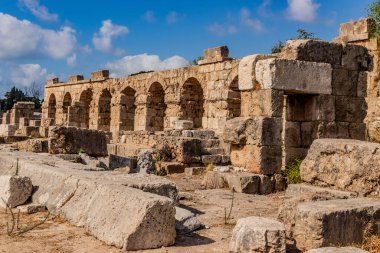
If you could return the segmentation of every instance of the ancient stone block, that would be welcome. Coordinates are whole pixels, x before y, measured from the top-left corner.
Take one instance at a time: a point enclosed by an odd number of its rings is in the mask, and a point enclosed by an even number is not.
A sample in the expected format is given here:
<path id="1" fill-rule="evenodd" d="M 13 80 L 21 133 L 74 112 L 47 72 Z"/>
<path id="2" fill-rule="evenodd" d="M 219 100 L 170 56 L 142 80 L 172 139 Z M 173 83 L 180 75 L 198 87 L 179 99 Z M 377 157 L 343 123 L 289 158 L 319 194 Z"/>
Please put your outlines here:
<path id="1" fill-rule="evenodd" d="M 185 130 L 182 132 L 182 136 L 187 137 L 195 138 L 200 139 L 211 139 L 215 137 L 215 131 L 206 129 L 201 129 L 203 130 Z"/>
<path id="2" fill-rule="evenodd" d="M 325 248 L 321 248 L 310 250 L 304 253 L 370 253 L 367 251 L 365 251 L 361 249 L 352 247 L 323 247 Z"/>
<path id="3" fill-rule="evenodd" d="M 354 97 L 357 96 L 358 83 L 359 79 L 359 71 L 354 70 L 350 70 L 342 68 L 335 68 L 333 69 L 332 80 L 332 94 L 334 95 L 345 96 L 350 96 Z"/>
<path id="4" fill-rule="evenodd" d="M 300 147 L 301 145 L 301 126 L 300 122 L 293 122 L 287 121 L 285 124 L 285 134 L 284 145 L 287 147 Z"/>
<path id="5" fill-rule="evenodd" d="M 333 199 L 342 199 L 355 198 L 358 194 L 351 192 L 340 191 L 336 190 L 332 190 L 328 188 L 317 187 L 305 184 L 290 184 L 286 190 L 282 205 L 280 206 L 278 215 L 278 219 L 284 223 L 286 229 L 287 237 L 292 238 L 293 236 L 293 231 L 295 223 L 295 218 L 298 204 L 300 203 L 314 201 L 321 201 Z"/>
<path id="6" fill-rule="evenodd" d="M 297 160 L 302 160 L 306 157 L 308 150 L 308 148 L 300 148 L 286 147 L 284 151 L 284 166 L 287 166 L 294 162 L 297 158 Z"/>
<path id="7" fill-rule="evenodd" d="M 332 94 L 332 89 L 331 85 L 332 81 L 332 69 L 330 64 L 324 63 L 318 63 L 301 61 L 278 59 L 269 59 L 267 60 L 261 60 L 257 62 L 255 72 L 256 78 L 262 89 L 274 89 L 286 91 L 313 94 Z"/>
<path id="8" fill-rule="evenodd" d="M 377 227 L 380 217 L 380 200 L 365 198 L 354 198 L 352 199 L 344 199 L 300 203 L 297 207 L 293 236 L 298 248 L 304 251 L 321 247 L 330 246 L 349 246 L 355 244 L 362 244 L 364 235 L 363 231 Z M 372 231 L 380 237 L 380 232 L 376 229 Z"/>
<path id="9" fill-rule="evenodd" d="M 0 176 L 0 207 L 4 208 L 7 206 L 11 208 L 24 204 L 28 200 L 32 193 L 32 189 L 33 187 L 31 179 L 28 177 L 10 176 Z"/>
<path id="10" fill-rule="evenodd" d="M 230 252 L 238 253 L 251 252 L 282 253 L 286 253 L 286 241 L 284 225 L 277 221 L 261 217 L 249 217 L 247 218 L 239 219 L 233 231 L 232 236 L 230 243 Z"/>
<path id="11" fill-rule="evenodd" d="M 193 122 L 194 121 L 182 120 L 176 120 L 178 121 L 174 121 L 174 129 L 179 130 L 188 130 L 192 129 L 194 125 Z"/>
<path id="12" fill-rule="evenodd" d="M 349 126 L 349 135 L 350 139 L 362 140 L 362 141 L 366 140 L 366 136 L 367 132 L 366 124 L 364 123 L 350 123 Z"/>
<path id="13" fill-rule="evenodd" d="M 103 80 L 109 78 L 109 70 L 100 70 L 98 71 L 92 72 L 91 75 L 91 79 L 92 81 L 96 81 Z"/>
<path id="14" fill-rule="evenodd" d="M 379 165 L 380 154 L 376 151 L 380 148 L 380 144 L 354 140 L 336 139 L 318 139 L 313 142 L 307 156 L 301 165 L 301 174 L 302 180 L 311 184 L 318 186 L 327 186 L 334 189 L 358 192 L 368 196 L 380 196 L 380 172 Z"/>
<path id="15" fill-rule="evenodd" d="M 365 99 L 364 98 L 356 97 L 351 97 L 337 96 L 336 99 L 336 121 L 346 122 L 357 123 L 362 123 L 364 120 L 367 114 L 367 110 L 368 106 Z"/>
<path id="16" fill-rule="evenodd" d="M 260 194 L 265 195 L 269 194 L 273 192 L 274 184 L 274 183 L 269 176 L 265 175 L 259 175 L 260 179 L 260 185 L 259 190 Z"/>
<path id="17" fill-rule="evenodd" d="M 240 193 L 253 194 L 258 194 L 260 191 L 259 186 L 260 188 L 260 179 L 259 175 L 255 174 L 246 173 L 242 174 L 231 174 L 229 173 L 224 176 L 230 190 Z"/>
<path id="18" fill-rule="evenodd" d="M 5 124 L 1 124 L 0 127 L 0 136 L 14 136 L 17 129 L 18 128 L 14 125 Z"/>
<path id="19" fill-rule="evenodd" d="M 26 151 L 30 152 L 39 153 L 47 153 L 48 151 L 48 140 L 42 139 L 29 139 L 28 141 L 27 139 L 27 144 Z"/>
<path id="20" fill-rule="evenodd" d="M 185 175 L 190 176 L 196 175 L 200 175 L 204 173 L 206 170 L 206 168 L 204 167 L 189 167 L 185 168 Z"/>
<path id="21" fill-rule="evenodd" d="M 265 59 L 274 58 L 276 57 L 272 55 L 251 55 L 243 58 L 239 61 L 238 70 L 239 81 L 238 79 L 239 85 L 238 83 L 239 90 L 250 90 L 255 89 L 257 84 L 256 81 L 255 72 L 255 68 L 257 61 Z"/>
<path id="22" fill-rule="evenodd" d="M 357 89 L 357 96 L 360 97 L 366 97 L 369 92 L 367 91 L 368 89 L 368 81 L 370 80 L 369 76 L 369 72 L 365 71 L 360 71 L 359 73 Z"/>
<path id="23" fill-rule="evenodd" d="M 55 127 L 51 129 L 49 136 L 50 136 L 49 143 L 49 152 L 52 154 L 75 154 L 80 151 L 85 153 L 91 156 L 107 156 L 107 146 L 108 138 L 106 132 L 93 130 L 83 129 L 72 127 Z"/>
<path id="24" fill-rule="evenodd" d="M 228 59 L 229 54 L 229 50 L 227 46 L 220 46 L 222 47 L 209 48 L 204 50 L 204 59 L 199 61 L 198 62 L 199 65 L 214 63 L 223 61 L 224 60 Z"/>
<path id="25" fill-rule="evenodd" d="M 154 151 L 149 149 L 144 149 L 146 150 L 141 150 L 139 154 L 138 154 L 136 170 L 137 173 L 148 174 L 153 174 L 156 170 L 156 162 L 153 158 Z"/>
<path id="26" fill-rule="evenodd" d="M 192 232 L 202 227 L 203 227 L 203 225 L 197 218 L 195 214 L 188 210 L 183 208 L 176 207 L 176 212 L 175 216 L 176 220 L 176 225 L 175 225 L 178 236 L 179 235 L 187 234 Z"/>
<path id="27" fill-rule="evenodd" d="M 226 124 L 223 135 L 224 142 L 234 144 L 244 144 L 266 146 L 281 146 L 282 140 L 282 118 L 249 117 L 241 118 L 243 117 L 238 117 L 227 121 Z"/>
<path id="28" fill-rule="evenodd" d="M 224 178 L 223 173 L 208 171 L 205 175 L 202 182 L 202 186 L 203 186 L 207 189 L 218 189 L 225 188 L 227 185 Z"/>
<path id="29" fill-rule="evenodd" d="M 40 127 L 41 125 L 41 120 L 30 120 L 29 122 L 29 126 L 36 127 Z"/>
<path id="30" fill-rule="evenodd" d="M 283 103 L 284 95 L 283 91 L 269 89 L 265 90 L 261 90 L 245 91 L 241 92 L 241 116 L 244 117 L 258 116 L 269 117 L 281 117 L 283 109 L 284 101 Z"/>
<path id="31" fill-rule="evenodd" d="M 261 174 L 274 174 L 281 170 L 282 158 L 282 150 L 281 146 L 264 146 L 260 147 L 255 145 L 231 145 L 231 164 L 235 167 L 243 167 L 249 171 L 254 173 Z"/>
<path id="32" fill-rule="evenodd" d="M 109 166 L 108 166 L 110 170 L 114 170 L 114 169 L 127 167 L 131 169 L 131 171 L 134 171 L 136 167 L 137 163 L 137 158 L 135 157 L 127 157 L 119 156 L 112 154 L 110 154 L 109 159 Z"/>
<path id="33" fill-rule="evenodd" d="M 362 71 L 366 71 L 371 70 L 372 66 L 372 57 L 369 53 L 367 48 L 361 46 L 350 44 L 346 44 L 343 49 L 342 62 L 342 67 L 346 69 L 353 70 Z"/>
<path id="34" fill-rule="evenodd" d="M 280 57 L 284 59 L 315 62 L 329 63 L 332 65 L 340 65 L 341 63 L 342 52 L 343 48 L 341 44 L 334 43 L 318 40 L 287 40 L 285 48 L 281 51 Z"/>
<path id="35" fill-rule="evenodd" d="M 80 81 L 83 81 L 84 79 L 83 75 L 72 75 L 74 76 L 70 76 L 68 82 L 71 83 L 76 83 Z"/>
<path id="36" fill-rule="evenodd" d="M 60 83 L 59 82 L 59 78 L 51 78 L 53 79 L 49 79 L 47 82 L 47 85 L 52 85 Z"/>
<path id="37" fill-rule="evenodd" d="M 366 18 L 358 20 L 340 24 L 340 37 L 346 42 L 352 42 L 365 40 L 369 39 L 371 35 L 375 28 L 373 19 L 369 18 Z"/>

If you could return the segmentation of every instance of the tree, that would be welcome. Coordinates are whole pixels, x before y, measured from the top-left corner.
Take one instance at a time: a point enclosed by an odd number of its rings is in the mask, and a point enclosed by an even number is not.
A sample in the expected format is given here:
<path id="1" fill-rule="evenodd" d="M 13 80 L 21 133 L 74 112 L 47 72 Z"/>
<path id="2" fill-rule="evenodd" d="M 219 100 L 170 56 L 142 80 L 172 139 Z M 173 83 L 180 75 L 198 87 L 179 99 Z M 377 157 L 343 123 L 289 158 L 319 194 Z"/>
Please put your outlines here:
<path id="1" fill-rule="evenodd" d="M 15 87 L 15 86 L 11 88 L 11 90 L 5 93 L 4 97 L 5 98 L 0 100 L 0 110 L 3 111 L 7 111 L 12 109 L 15 103 L 22 101 L 27 101 L 34 102 L 35 104 L 35 109 L 39 110 L 40 109 L 42 105 L 42 100 L 40 99 L 41 89 L 36 85 L 34 84 L 24 91 L 23 93 L 23 91 Z"/>
<path id="2" fill-rule="evenodd" d="M 276 45 L 273 46 L 271 50 L 272 54 L 281 53 L 281 51 L 282 51 L 284 47 L 284 43 L 283 42 L 279 40 Z"/>
<path id="3" fill-rule="evenodd" d="M 376 0 L 376 1 L 369 5 L 368 10 L 368 17 L 371 17 L 373 20 L 373 27 L 371 37 L 378 37 L 380 33 L 380 0 Z"/>
<path id="4" fill-rule="evenodd" d="M 200 57 L 202 56 L 198 57 L 194 59 L 188 63 L 188 66 L 194 66 L 198 65 L 198 61 L 205 59 L 203 58 L 205 57 Z"/>

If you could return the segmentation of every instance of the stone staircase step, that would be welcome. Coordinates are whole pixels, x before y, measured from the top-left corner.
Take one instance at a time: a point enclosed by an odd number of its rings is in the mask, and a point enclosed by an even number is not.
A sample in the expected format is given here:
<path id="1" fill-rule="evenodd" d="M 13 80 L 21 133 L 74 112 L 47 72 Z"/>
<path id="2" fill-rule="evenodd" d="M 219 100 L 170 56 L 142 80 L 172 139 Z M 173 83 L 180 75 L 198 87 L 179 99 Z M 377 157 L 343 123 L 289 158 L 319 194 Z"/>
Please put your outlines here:
<path id="1" fill-rule="evenodd" d="M 202 163 L 205 164 L 225 164 L 230 162 L 230 156 L 226 155 L 203 155 L 202 158 Z"/>
<path id="2" fill-rule="evenodd" d="M 206 169 L 205 167 L 188 167 L 186 168 L 185 169 L 185 174 L 188 176 L 200 175 L 204 173 L 205 173 Z"/>
<path id="3" fill-rule="evenodd" d="M 182 132 L 182 136 L 184 137 L 188 137 L 200 139 L 214 139 L 215 137 L 215 131 L 211 130 L 203 129 L 205 130 L 183 130 Z"/>
<path id="4" fill-rule="evenodd" d="M 201 143 L 202 148 L 215 148 L 219 147 L 220 143 L 220 140 L 218 139 L 203 139 L 202 138 Z"/>
<path id="5" fill-rule="evenodd" d="M 217 148 L 206 148 L 202 150 L 202 154 L 205 155 L 224 155 L 225 153 L 224 149 L 219 147 Z"/>

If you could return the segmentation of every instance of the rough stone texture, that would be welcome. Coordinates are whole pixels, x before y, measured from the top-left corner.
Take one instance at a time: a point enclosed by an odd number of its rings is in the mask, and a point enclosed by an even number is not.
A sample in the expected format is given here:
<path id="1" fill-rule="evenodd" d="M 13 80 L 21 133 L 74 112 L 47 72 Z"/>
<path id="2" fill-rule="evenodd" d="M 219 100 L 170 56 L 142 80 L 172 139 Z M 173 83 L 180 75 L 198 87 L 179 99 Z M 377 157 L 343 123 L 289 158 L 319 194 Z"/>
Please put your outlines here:
<path id="1" fill-rule="evenodd" d="M 207 189 L 221 189 L 226 187 L 227 185 L 224 178 L 223 173 L 208 171 L 205 175 L 202 182 L 202 186 L 203 186 Z"/>
<path id="2" fill-rule="evenodd" d="M 347 69 L 351 70 L 366 71 L 371 69 L 372 65 L 372 58 L 368 51 L 368 49 L 362 46 L 347 44 L 343 49 L 342 62 L 342 66 Z"/>
<path id="3" fill-rule="evenodd" d="M 203 225 L 197 218 L 195 214 L 188 210 L 183 208 L 176 207 L 176 212 L 175 216 L 176 222 L 176 230 L 179 235 L 191 233 L 192 232 L 203 227 Z"/>
<path id="4" fill-rule="evenodd" d="M 343 247 L 339 248 L 335 247 L 323 247 L 325 248 L 314 249 L 310 250 L 304 253 L 370 253 L 367 251 L 365 251 L 361 249 L 352 247 Z"/>
<path id="5" fill-rule="evenodd" d="M 134 171 L 136 167 L 137 161 L 136 157 L 124 157 L 111 154 L 110 153 L 109 160 L 109 169 L 112 170 L 119 168 L 129 167 L 131 171 Z"/>
<path id="6" fill-rule="evenodd" d="M 32 189 L 33 187 L 31 179 L 29 177 L 9 176 L 0 176 L 0 207 L 4 208 L 9 205 L 10 209 L 23 204 L 28 200 L 32 193 Z"/>
<path id="7" fill-rule="evenodd" d="M 295 218 L 298 204 L 300 203 L 314 201 L 321 201 L 335 199 L 344 199 L 353 198 L 357 197 L 357 194 L 349 192 L 333 190 L 327 188 L 317 187 L 305 184 L 290 184 L 286 190 L 283 202 L 279 209 L 278 219 L 284 223 L 287 233 L 287 237 L 292 238 L 293 236 L 293 231 L 295 223 Z"/>
<path id="8" fill-rule="evenodd" d="M 319 40 L 291 40 L 287 41 L 286 45 L 279 56 L 284 59 L 315 62 L 329 63 L 333 65 L 340 65 L 341 61 L 343 48 L 341 44 L 328 42 Z"/>
<path id="9" fill-rule="evenodd" d="M 263 117 L 282 117 L 283 108 L 284 92 L 279 90 L 267 89 L 269 90 L 264 90 L 242 91 L 241 94 L 241 116 L 244 117 L 260 116 Z"/>
<path id="10" fill-rule="evenodd" d="M 151 174 L 155 172 L 156 171 L 155 162 L 153 159 L 153 150 L 142 150 L 138 155 L 136 171 L 138 173 L 147 174 Z"/>
<path id="11" fill-rule="evenodd" d="M 193 128 L 194 126 L 194 125 L 193 121 L 185 120 L 176 120 L 178 121 L 174 121 L 174 129 L 179 130 L 189 130 Z"/>
<path id="12" fill-rule="evenodd" d="M 225 179 L 228 184 L 230 190 L 235 191 L 239 193 L 254 194 L 258 194 L 260 191 L 259 186 L 260 188 L 260 179 L 259 175 L 246 173 L 244 174 L 227 174 L 225 175 Z"/>
<path id="13" fill-rule="evenodd" d="M 375 26 L 374 25 L 373 19 L 369 18 L 365 18 L 360 20 L 343 23 L 340 26 L 340 38 L 345 42 L 351 42 L 367 40 L 370 38 L 370 34 L 374 31 Z"/>
<path id="14" fill-rule="evenodd" d="M 293 235 L 295 241 L 298 248 L 304 251 L 321 247 L 330 246 L 349 246 L 355 244 L 361 244 L 364 237 L 364 231 L 373 231 L 374 235 L 380 236 L 380 231 L 375 227 L 379 226 L 380 216 L 380 200 L 367 198 L 353 198 L 355 199 L 337 200 L 332 200 L 312 202 L 305 202 L 298 205 L 295 219 L 295 223 Z"/>
<path id="15" fill-rule="evenodd" d="M 251 90 L 256 88 L 257 84 L 257 82 L 255 76 L 255 68 L 257 61 L 265 59 L 274 58 L 276 57 L 272 55 L 251 55 L 245 57 L 240 60 L 238 68 L 239 82 L 239 90 Z"/>
<path id="16" fill-rule="evenodd" d="M 239 219 L 233 231 L 232 237 L 230 243 L 230 252 L 239 253 L 251 252 L 274 253 L 286 253 L 286 246 L 285 229 L 283 224 L 277 221 L 261 217 L 249 217 L 247 218 Z"/>
<path id="17" fill-rule="evenodd" d="M 174 243 L 176 234 L 175 229 L 175 209 L 173 200 L 162 196 L 130 187 L 125 185 L 130 181 L 136 183 L 136 178 L 132 178 L 128 175 L 108 172 L 90 172 L 74 168 L 84 166 L 80 164 L 75 164 L 50 156 L 39 155 L 37 160 L 35 154 L 22 153 L 19 163 L 21 176 L 29 176 L 38 189 L 33 195 L 33 202 L 44 204 L 54 214 L 59 215 L 75 225 L 84 227 L 87 232 L 108 244 L 127 250 L 137 250 L 163 247 Z M 7 173 L 8 166 L 14 164 L 18 155 L 11 153 L 1 153 L 0 163 L 7 166 L 1 169 L 1 173 Z M 147 190 L 154 177 L 161 181 L 161 178 L 149 175 L 150 178 L 140 179 Z M 143 177 L 145 175 L 137 175 Z"/>
<path id="18" fill-rule="evenodd" d="M 77 154 L 80 150 L 84 150 L 87 155 L 94 156 L 107 156 L 107 144 L 108 140 L 106 132 L 101 131 L 82 129 L 74 127 L 55 127 L 50 131 L 49 146 L 49 152 L 52 154 Z"/>
<path id="19" fill-rule="evenodd" d="M 276 89 L 280 90 L 313 94 L 331 94 L 332 92 L 331 82 L 332 78 L 332 69 L 330 64 L 280 59 L 270 59 L 266 60 L 261 60 L 257 62 L 255 71 L 257 80 L 263 89 Z"/>
<path id="20" fill-rule="evenodd" d="M 310 148 L 307 156 L 301 165 L 300 171 L 302 180 L 313 185 L 329 187 L 336 189 L 362 193 L 367 196 L 380 196 L 380 154 L 378 151 L 380 148 L 380 144 L 373 143 L 354 140 L 332 139 L 320 139 L 314 141 Z"/>
<path id="21" fill-rule="evenodd" d="M 204 167 L 189 167 L 185 168 L 185 172 L 184 170 L 185 175 L 190 176 L 199 175 L 203 174 L 206 170 L 206 168 Z"/>
<path id="22" fill-rule="evenodd" d="M 27 205 L 24 205 L 17 208 L 22 212 L 29 214 L 35 214 L 33 213 L 43 212 L 47 211 L 47 209 L 45 205 L 35 204 L 31 204 Z"/>

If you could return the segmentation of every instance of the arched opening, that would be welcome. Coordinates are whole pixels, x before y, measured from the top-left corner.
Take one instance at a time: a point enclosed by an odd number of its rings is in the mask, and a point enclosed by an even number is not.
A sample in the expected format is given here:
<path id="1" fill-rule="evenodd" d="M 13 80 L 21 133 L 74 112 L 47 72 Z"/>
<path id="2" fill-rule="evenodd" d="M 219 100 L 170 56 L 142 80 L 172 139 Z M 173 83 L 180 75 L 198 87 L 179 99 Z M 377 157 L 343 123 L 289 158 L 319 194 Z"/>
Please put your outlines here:
<path id="1" fill-rule="evenodd" d="M 68 108 L 71 106 L 72 102 L 71 94 L 67 92 L 64 97 L 62 106 L 63 114 L 63 122 L 68 122 Z"/>
<path id="2" fill-rule="evenodd" d="M 148 92 L 147 103 L 147 116 L 146 120 L 147 128 L 148 131 L 163 131 L 164 129 L 164 122 L 166 107 L 167 107 L 165 103 L 165 93 L 163 88 L 161 84 L 157 82 L 154 82 L 150 87 Z"/>
<path id="3" fill-rule="evenodd" d="M 203 90 L 201 85 L 196 78 L 190 78 L 184 83 L 182 91 L 181 105 L 182 115 L 182 119 L 189 120 L 193 121 L 195 128 L 202 128 L 202 118 L 204 114 L 204 99 Z"/>
<path id="4" fill-rule="evenodd" d="M 99 114 L 98 117 L 98 130 L 109 131 L 110 131 L 111 113 L 111 101 L 112 97 L 110 92 L 107 90 L 103 90 L 101 96 L 100 94 L 98 109 Z"/>
<path id="5" fill-rule="evenodd" d="M 135 109 L 136 111 L 135 99 L 136 91 L 130 87 L 128 87 L 122 91 L 120 101 L 120 130 L 131 131 L 135 130 L 134 129 Z"/>
<path id="6" fill-rule="evenodd" d="M 81 121 L 81 127 L 88 128 L 89 128 L 90 114 L 90 107 L 92 100 L 93 94 L 91 90 L 86 90 L 81 93 L 80 98 L 81 105 L 83 106 Z"/>
<path id="7" fill-rule="evenodd" d="M 229 87 L 228 97 L 227 99 L 229 114 L 228 118 L 240 117 L 241 113 L 241 93 L 238 87 L 238 77 L 236 76 L 231 83 Z"/>
<path id="8" fill-rule="evenodd" d="M 53 119 L 54 119 L 53 125 L 54 123 L 55 125 L 56 113 L 56 98 L 54 94 L 51 94 L 49 98 L 48 105 L 48 118 Z"/>

